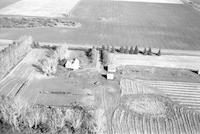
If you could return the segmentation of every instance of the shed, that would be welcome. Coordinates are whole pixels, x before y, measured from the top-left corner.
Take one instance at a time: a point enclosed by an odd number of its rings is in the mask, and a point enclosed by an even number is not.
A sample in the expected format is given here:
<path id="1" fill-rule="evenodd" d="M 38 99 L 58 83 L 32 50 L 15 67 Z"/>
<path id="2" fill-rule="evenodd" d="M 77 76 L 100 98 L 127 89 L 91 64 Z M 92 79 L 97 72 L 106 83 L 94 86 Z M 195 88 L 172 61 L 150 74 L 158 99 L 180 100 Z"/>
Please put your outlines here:
<path id="1" fill-rule="evenodd" d="M 107 67 L 107 71 L 111 73 L 115 73 L 116 71 L 116 67 L 113 65 L 108 65 Z"/>
<path id="2" fill-rule="evenodd" d="M 107 79 L 109 80 L 113 80 L 114 78 L 114 74 L 110 73 L 109 72 L 106 76 Z"/>

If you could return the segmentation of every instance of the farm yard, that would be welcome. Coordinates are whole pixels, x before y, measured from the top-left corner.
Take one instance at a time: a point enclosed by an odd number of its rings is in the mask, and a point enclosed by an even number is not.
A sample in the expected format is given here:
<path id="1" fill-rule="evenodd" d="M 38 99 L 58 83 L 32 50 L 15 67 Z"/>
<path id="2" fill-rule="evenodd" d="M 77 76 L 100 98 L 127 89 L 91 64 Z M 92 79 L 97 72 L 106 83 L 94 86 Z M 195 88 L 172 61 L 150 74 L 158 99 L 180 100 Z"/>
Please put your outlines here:
<path id="1" fill-rule="evenodd" d="M 108 80 L 105 75 L 109 71 L 104 68 L 104 58 L 106 58 L 101 51 L 107 51 L 109 54 L 109 50 L 105 50 L 100 47 L 99 48 L 91 47 L 87 48 L 76 46 L 69 44 L 52 44 L 38 43 L 33 41 L 32 49 L 18 65 L 0 82 L 1 86 L 0 94 L 12 98 L 20 98 L 31 106 L 46 106 L 54 108 L 61 107 L 73 107 L 73 105 L 78 105 L 87 109 L 91 112 L 97 127 L 94 131 L 98 133 L 124 133 L 122 134 L 135 133 L 141 134 L 150 133 L 171 133 L 196 134 L 200 131 L 198 127 L 200 122 L 199 115 L 199 107 L 200 79 L 199 75 L 189 70 L 148 66 L 126 65 L 116 66 L 116 70 L 113 80 Z M 79 67 L 74 69 L 71 65 L 75 64 L 75 59 L 78 59 Z M 135 54 L 125 54 L 123 55 L 135 56 Z M 53 129 L 47 131 L 58 131 Z M 150 55 L 143 55 L 144 57 Z M 163 57 L 161 55 L 156 57 Z"/>
<path id="2" fill-rule="evenodd" d="M 200 12 L 189 1 L 181 0 L 62 0 L 58 1 L 52 0 L 0 0 L 0 133 L 5 134 L 65 134 L 182 134 L 200 134 L 200 35 Z"/>

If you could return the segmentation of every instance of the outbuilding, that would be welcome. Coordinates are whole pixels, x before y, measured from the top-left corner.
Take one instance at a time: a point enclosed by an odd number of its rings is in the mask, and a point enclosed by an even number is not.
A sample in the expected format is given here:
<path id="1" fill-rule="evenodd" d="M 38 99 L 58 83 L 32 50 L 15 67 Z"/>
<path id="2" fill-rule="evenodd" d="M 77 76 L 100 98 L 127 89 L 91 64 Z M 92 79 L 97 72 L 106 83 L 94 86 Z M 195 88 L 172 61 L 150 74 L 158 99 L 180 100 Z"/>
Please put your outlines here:
<path id="1" fill-rule="evenodd" d="M 116 71 L 116 67 L 113 65 L 108 65 L 107 67 L 107 71 L 110 73 L 115 73 Z"/>
<path id="2" fill-rule="evenodd" d="M 106 76 L 107 79 L 109 80 L 113 80 L 114 78 L 114 74 L 110 73 L 109 72 Z"/>

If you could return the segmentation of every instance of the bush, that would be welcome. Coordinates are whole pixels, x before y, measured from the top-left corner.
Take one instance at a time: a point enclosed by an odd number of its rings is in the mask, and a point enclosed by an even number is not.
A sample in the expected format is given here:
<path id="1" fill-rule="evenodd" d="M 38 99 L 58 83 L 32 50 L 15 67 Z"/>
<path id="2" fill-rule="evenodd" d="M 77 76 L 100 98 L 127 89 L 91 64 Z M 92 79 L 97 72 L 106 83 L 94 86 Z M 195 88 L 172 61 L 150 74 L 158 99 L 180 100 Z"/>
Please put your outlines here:
<path id="1" fill-rule="evenodd" d="M 57 69 L 58 60 L 56 58 L 52 57 L 47 57 L 45 58 L 41 60 L 40 59 L 41 67 L 41 68 L 44 74 L 48 76 L 55 74 Z"/>
<path id="2" fill-rule="evenodd" d="M 12 127 L 10 128 L 7 127 L 7 131 L 10 129 L 18 130 L 22 133 L 28 133 L 26 132 L 35 133 L 60 133 L 65 132 L 69 134 L 75 133 L 92 134 L 96 133 L 97 129 L 97 125 L 93 114 L 93 110 L 91 110 L 86 107 L 74 103 L 64 107 L 54 107 L 41 105 L 37 105 L 33 106 L 29 105 L 23 100 L 20 98 L 12 99 L 5 97 L 1 97 L 0 106 L 0 121 L 4 124 L 9 124 L 7 125 Z"/>
<path id="3" fill-rule="evenodd" d="M 97 52 L 96 48 L 92 47 L 94 48 L 90 48 L 86 53 L 86 54 L 90 59 L 92 64 L 93 63 L 96 61 L 97 57 L 98 50 Z"/>
<path id="4" fill-rule="evenodd" d="M 124 47 L 122 45 L 119 50 L 120 53 L 124 53 L 125 51 Z"/>

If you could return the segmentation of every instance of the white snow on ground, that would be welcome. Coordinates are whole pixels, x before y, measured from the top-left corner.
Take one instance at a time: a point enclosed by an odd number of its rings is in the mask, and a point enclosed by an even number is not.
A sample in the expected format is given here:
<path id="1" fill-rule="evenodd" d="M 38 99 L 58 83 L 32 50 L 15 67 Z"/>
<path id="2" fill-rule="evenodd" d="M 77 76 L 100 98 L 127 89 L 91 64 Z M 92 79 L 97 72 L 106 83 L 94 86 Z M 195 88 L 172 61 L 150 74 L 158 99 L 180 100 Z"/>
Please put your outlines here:
<path id="1" fill-rule="evenodd" d="M 0 9 L 0 14 L 3 15 L 14 15 L 31 16 L 49 17 L 60 17 L 64 14 L 70 13 L 68 12 L 77 4 L 79 0 L 21 0 L 4 8 Z"/>
<path id="2" fill-rule="evenodd" d="M 180 0 L 114 0 L 117 1 L 124 1 L 135 2 L 139 2 L 152 3 L 159 3 L 172 4 L 182 4 L 184 3 Z"/>

